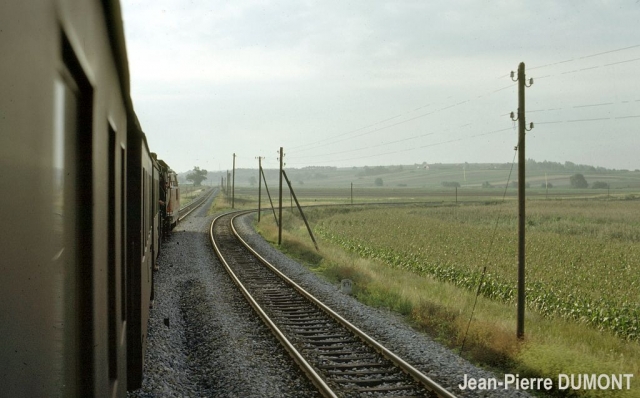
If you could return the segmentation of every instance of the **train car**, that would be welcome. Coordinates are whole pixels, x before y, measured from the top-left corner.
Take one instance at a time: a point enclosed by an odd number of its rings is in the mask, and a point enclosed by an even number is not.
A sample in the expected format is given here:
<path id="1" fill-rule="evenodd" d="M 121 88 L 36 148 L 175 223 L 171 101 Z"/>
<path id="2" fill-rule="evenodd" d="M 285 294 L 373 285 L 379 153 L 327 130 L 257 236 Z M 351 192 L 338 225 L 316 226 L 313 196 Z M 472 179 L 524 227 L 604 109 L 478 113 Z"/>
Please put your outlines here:
<path id="1" fill-rule="evenodd" d="M 158 158 L 159 178 L 160 184 L 159 188 L 160 200 L 160 207 L 159 211 L 161 215 L 162 224 L 160 232 L 160 240 L 168 236 L 173 226 L 177 221 L 175 209 L 179 209 L 179 189 L 177 185 L 177 177 L 175 172 L 162 160 Z"/>
<path id="2" fill-rule="evenodd" d="M 0 197 L 0 250 L 2 254 L 0 288 L 0 380 L 3 396 L 126 396 L 126 390 L 140 386 L 153 280 L 152 269 L 160 243 L 153 238 L 160 225 L 159 165 L 151 156 L 130 99 L 128 65 L 119 3 L 115 0 L 52 0 L 31 2 L 10 1 L 0 3 L 0 48 L 3 58 L 0 67 L 0 164 L 3 171 L 3 193 Z"/>
<path id="3" fill-rule="evenodd" d="M 167 197 L 168 198 L 167 205 L 167 217 L 169 221 L 170 228 L 174 228 L 178 222 L 180 214 L 179 215 L 180 205 L 180 192 L 178 182 L 177 174 L 171 170 L 170 170 L 168 174 L 168 178 Z"/>
<path id="4" fill-rule="evenodd" d="M 127 199 L 129 203 L 127 218 L 127 233 L 128 239 L 127 256 L 128 260 L 127 277 L 128 300 L 127 305 L 127 353 L 128 389 L 136 389 L 141 386 L 144 363 L 144 354 L 147 342 L 147 329 L 151 300 L 153 280 L 153 269 L 157 248 L 154 241 L 156 236 L 155 230 L 159 226 L 155 203 L 159 200 L 159 195 L 153 190 L 159 185 L 155 177 L 157 165 L 150 153 L 146 139 L 136 120 L 131 120 L 129 130 L 127 146 L 128 184 Z"/>

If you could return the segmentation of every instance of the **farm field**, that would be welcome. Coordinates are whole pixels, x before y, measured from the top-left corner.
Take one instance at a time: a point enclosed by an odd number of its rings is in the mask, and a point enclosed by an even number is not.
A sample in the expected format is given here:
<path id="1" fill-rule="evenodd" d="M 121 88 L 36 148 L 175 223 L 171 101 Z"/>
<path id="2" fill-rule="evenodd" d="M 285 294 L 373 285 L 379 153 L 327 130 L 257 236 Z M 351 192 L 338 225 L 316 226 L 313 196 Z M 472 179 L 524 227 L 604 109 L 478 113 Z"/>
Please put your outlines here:
<path id="1" fill-rule="evenodd" d="M 640 202 L 562 201 L 557 202 L 531 201 L 528 207 L 527 227 L 526 290 L 529 307 L 546 316 L 556 315 L 588 324 L 600 330 L 607 330 L 625 339 L 638 340 L 640 307 L 639 274 L 640 253 Z M 515 304 L 517 276 L 517 210 L 514 202 L 497 205 L 479 205 L 370 209 L 332 215 L 316 222 L 316 232 L 327 240 L 363 257 L 381 260 L 390 265 L 471 290 L 477 289 L 482 278 L 481 294 L 488 298 Z M 314 210 L 308 215 L 314 219 Z"/>
<path id="2" fill-rule="evenodd" d="M 397 206 L 377 204 L 383 202 L 409 202 L 416 199 L 410 188 L 403 193 L 380 197 L 372 194 L 359 205 L 351 205 L 328 189 L 323 195 L 297 194 L 303 203 L 338 205 L 304 208 L 322 250 L 315 251 L 297 211 L 290 209 L 285 195 L 283 251 L 305 263 L 313 270 L 336 283 L 345 277 L 355 281 L 355 294 L 362 302 L 396 311 L 406 316 L 408 321 L 458 351 L 465 340 L 463 355 L 475 362 L 501 371 L 536 377 L 555 377 L 560 373 L 640 373 L 639 323 L 640 207 L 637 190 L 615 195 L 592 195 L 593 190 L 571 190 L 563 197 L 527 201 L 527 310 L 524 342 L 515 339 L 515 304 L 517 268 L 517 214 L 515 198 L 508 196 L 503 204 L 499 196 L 471 195 L 457 203 L 430 192 L 435 200 Z M 269 208 L 257 228 L 270 241 L 277 242 L 277 230 Z M 579 396 L 640 397 L 634 381 L 632 391 L 582 391 Z M 257 198 L 247 192 L 236 197 L 236 207 L 255 208 Z M 485 265 L 486 271 L 475 311 L 472 315 L 477 288 Z M 270 205 L 263 197 L 263 210 Z M 571 396 L 555 391 L 558 396 Z"/>

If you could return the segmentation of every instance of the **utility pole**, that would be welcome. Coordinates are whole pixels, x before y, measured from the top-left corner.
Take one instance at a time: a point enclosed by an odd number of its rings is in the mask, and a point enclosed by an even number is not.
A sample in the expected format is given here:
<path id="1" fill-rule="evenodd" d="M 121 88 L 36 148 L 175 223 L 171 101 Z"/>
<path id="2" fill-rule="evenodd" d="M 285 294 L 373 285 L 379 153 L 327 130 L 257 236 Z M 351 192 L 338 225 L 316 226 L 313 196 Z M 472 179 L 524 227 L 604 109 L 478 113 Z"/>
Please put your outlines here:
<path id="1" fill-rule="evenodd" d="M 233 165 L 232 184 L 232 209 L 234 209 L 234 205 L 235 189 L 235 163 L 236 155 L 237 154 L 233 153 Z"/>
<path id="2" fill-rule="evenodd" d="M 545 199 L 548 199 L 548 183 L 547 174 L 545 171 L 545 184 L 546 192 Z"/>
<path id="3" fill-rule="evenodd" d="M 230 174 L 228 170 L 226 172 L 227 176 L 226 183 L 226 191 L 225 191 L 227 198 L 227 200 L 229 195 L 230 189 Z"/>
<path id="4" fill-rule="evenodd" d="M 259 156 L 257 158 L 259 161 L 258 177 L 259 187 L 258 206 L 258 222 L 260 222 L 261 214 L 261 181 L 262 183 L 261 175 L 262 171 L 261 160 L 264 158 Z"/>
<path id="5" fill-rule="evenodd" d="M 514 79 L 514 71 L 511 72 L 511 79 L 518 82 L 518 114 L 516 119 L 513 118 L 513 112 L 511 112 L 511 119 L 519 121 L 518 148 L 518 286 L 517 309 L 517 339 L 524 339 L 525 296 L 525 186 L 525 131 L 533 129 L 533 122 L 528 130 L 526 127 L 525 112 L 525 87 L 530 87 L 533 83 L 533 79 L 530 79 L 529 85 L 526 84 L 525 71 L 525 64 L 520 62 L 517 74 L 517 79 Z"/>
<path id="6" fill-rule="evenodd" d="M 353 205 L 353 184 L 351 181 L 351 205 Z"/>
<path id="7" fill-rule="evenodd" d="M 283 147 L 280 147 L 279 154 L 280 169 L 279 176 L 279 216 L 278 229 L 279 227 L 278 234 L 278 245 L 281 245 L 282 237 L 282 208 L 283 204 L 282 199 L 283 167 Z"/>

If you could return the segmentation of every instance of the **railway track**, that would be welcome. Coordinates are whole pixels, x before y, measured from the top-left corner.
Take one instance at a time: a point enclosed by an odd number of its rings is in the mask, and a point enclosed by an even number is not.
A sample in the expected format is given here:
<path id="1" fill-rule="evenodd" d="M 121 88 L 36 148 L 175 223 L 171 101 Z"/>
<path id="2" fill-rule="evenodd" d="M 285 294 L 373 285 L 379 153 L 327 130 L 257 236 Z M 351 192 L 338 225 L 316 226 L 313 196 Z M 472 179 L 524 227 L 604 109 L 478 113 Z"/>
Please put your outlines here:
<path id="1" fill-rule="evenodd" d="M 453 397 L 455 396 L 401 359 L 336 313 L 292 281 L 252 250 L 235 231 L 232 219 L 247 212 L 223 214 L 212 221 L 210 232 L 210 238 L 215 251 L 231 277 L 250 304 L 284 346 L 295 361 L 324 396 L 333 397 L 365 396 L 370 397 L 392 396 L 415 397 Z"/>
<path id="2" fill-rule="evenodd" d="M 180 216 L 179 215 L 178 221 L 182 220 L 201 205 L 212 195 L 217 191 L 213 188 L 208 190 L 200 195 L 195 199 L 188 204 L 180 208 L 179 212 Z"/>

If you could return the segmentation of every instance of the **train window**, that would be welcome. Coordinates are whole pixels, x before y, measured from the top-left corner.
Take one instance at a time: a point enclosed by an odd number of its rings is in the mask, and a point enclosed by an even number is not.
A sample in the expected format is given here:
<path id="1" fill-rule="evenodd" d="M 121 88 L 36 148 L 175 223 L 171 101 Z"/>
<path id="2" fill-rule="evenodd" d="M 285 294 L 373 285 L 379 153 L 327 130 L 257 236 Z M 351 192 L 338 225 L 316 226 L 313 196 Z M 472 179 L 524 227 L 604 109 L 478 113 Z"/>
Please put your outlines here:
<path id="1" fill-rule="evenodd" d="M 148 210 L 149 214 L 149 220 L 151 228 L 150 232 L 152 237 L 152 247 L 155 243 L 155 232 L 153 228 L 155 225 L 154 214 L 155 214 L 154 210 L 156 205 L 157 200 L 155 192 L 156 182 L 154 177 L 150 174 L 150 205 Z M 152 165 L 151 171 L 155 174 L 155 170 Z M 154 259 L 152 259 L 153 264 Z"/>
<path id="2" fill-rule="evenodd" d="M 147 185 L 147 176 L 146 171 L 143 167 L 142 175 L 143 174 L 142 200 L 141 204 L 142 208 L 142 233 L 141 250 L 142 248 L 141 258 L 143 258 L 146 250 L 146 240 L 147 234 L 146 230 L 147 226 L 146 219 L 146 210 L 145 212 L 146 207 Z"/>
<path id="3" fill-rule="evenodd" d="M 54 241 L 56 245 L 53 261 L 58 271 L 62 301 L 60 305 L 61 354 L 64 359 L 64 369 L 60 369 L 62 395 L 81 395 L 92 390 L 93 383 L 92 356 L 93 305 L 92 284 L 92 210 L 92 134 L 93 90 L 81 67 L 69 42 L 62 34 L 62 53 L 58 76 L 54 82 L 54 100 L 52 157 Z M 81 365 L 88 376 L 82 380 L 75 380 Z"/>
<path id="4" fill-rule="evenodd" d="M 120 239 L 121 257 L 120 264 L 121 286 L 121 317 L 124 322 L 126 319 L 126 291 L 127 291 L 125 266 L 126 262 L 126 181 L 127 176 L 126 169 L 126 151 L 124 147 L 120 147 L 120 152 L 120 196 L 121 232 Z"/>
<path id="5" fill-rule="evenodd" d="M 107 269 L 108 277 L 107 279 L 108 287 L 108 365 L 109 377 L 112 381 L 117 379 L 118 362 L 117 339 L 117 297 L 116 293 L 117 289 L 117 274 L 116 216 L 116 133 L 109 124 L 108 129 L 108 226 L 108 258 Z"/>

